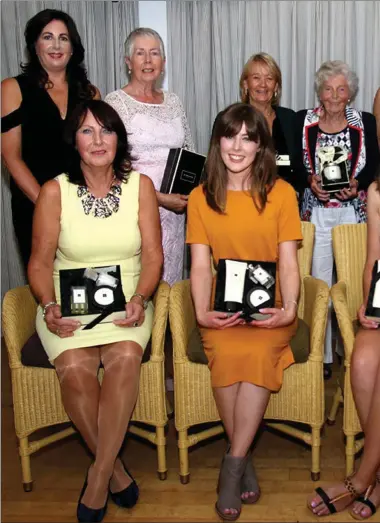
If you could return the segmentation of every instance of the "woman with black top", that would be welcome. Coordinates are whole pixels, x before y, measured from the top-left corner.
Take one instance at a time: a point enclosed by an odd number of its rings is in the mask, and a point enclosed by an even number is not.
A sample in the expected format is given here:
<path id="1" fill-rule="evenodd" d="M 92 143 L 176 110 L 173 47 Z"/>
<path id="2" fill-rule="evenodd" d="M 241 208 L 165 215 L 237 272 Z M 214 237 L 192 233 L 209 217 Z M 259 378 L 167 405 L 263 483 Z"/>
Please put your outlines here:
<path id="1" fill-rule="evenodd" d="M 45 9 L 30 19 L 26 25 L 25 34 L 28 62 L 21 66 L 23 73 L 14 78 L 8 78 L 2 82 L 2 157 L 11 175 L 12 211 L 14 227 L 25 269 L 28 263 L 31 251 L 32 217 L 36 201 L 43 183 L 66 171 L 67 151 L 63 141 L 63 129 L 65 121 L 80 100 L 100 98 L 97 88 L 90 84 L 83 64 L 84 56 L 84 49 L 74 21 L 69 15 L 59 10 Z"/>
<path id="2" fill-rule="evenodd" d="M 303 185 L 297 173 L 296 164 L 297 154 L 295 132 L 295 112 L 291 109 L 279 106 L 282 86 L 282 75 L 279 66 L 271 56 L 265 53 L 259 53 L 250 57 L 243 69 L 240 79 L 240 93 L 242 102 L 252 105 L 264 115 L 268 124 L 276 151 L 278 174 L 295 188 L 297 192 L 301 192 Z"/>

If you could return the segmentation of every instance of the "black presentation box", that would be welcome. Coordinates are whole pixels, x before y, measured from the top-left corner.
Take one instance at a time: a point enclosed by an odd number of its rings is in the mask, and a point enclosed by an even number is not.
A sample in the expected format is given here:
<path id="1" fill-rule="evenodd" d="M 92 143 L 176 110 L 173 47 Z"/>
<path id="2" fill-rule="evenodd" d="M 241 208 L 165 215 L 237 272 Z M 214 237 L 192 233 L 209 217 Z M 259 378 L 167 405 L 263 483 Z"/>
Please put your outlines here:
<path id="1" fill-rule="evenodd" d="M 372 278 L 369 293 L 367 305 L 365 313 L 366 317 L 371 320 L 380 323 L 380 260 L 376 260 L 372 272 Z"/>
<path id="2" fill-rule="evenodd" d="M 320 166 L 321 185 L 322 189 L 330 193 L 334 193 L 339 191 L 342 189 L 350 187 L 349 174 L 347 160 L 347 152 L 340 147 L 336 146 L 329 146 L 327 147 L 323 147 L 318 150 L 318 154 Z"/>
<path id="3" fill-rule="evenodd" d="M 226 312 L 233 314 L 242 310 L 242 318 L 248 321 L 266 319 L 271 316 L 259 313 L 259 309 L 264 308 L 273 308 L 275 304 L 276 272 L 276 263 L 272 262 L 241 260 L 220 259 L 218 264 L 214 308 L 215 310 Z"/>
<path id="4" fill-rule="evenodd" d="M 121 319 L 125 318 L 125 297 L 122 289 L 120 268 L 119 264 L 114 266 L 71 269 L 59 270 L 61 301 L 61 306 L 62 316 L 72 319 L 76 319 L 84 325 L 88 325 L 95 320 L 94 324 L 106 322 L 111 322 L 116 319 Z"/>
<path id="5" fill-rule="evenodd" d="M 176 194 L 189 195 L 194 188 L 199 185 L 202 179 L 203 170 L 206 158 L 206 156 L 181 148 L 170 149 L 160 190 L 160 192 L 168 194 Z"/>

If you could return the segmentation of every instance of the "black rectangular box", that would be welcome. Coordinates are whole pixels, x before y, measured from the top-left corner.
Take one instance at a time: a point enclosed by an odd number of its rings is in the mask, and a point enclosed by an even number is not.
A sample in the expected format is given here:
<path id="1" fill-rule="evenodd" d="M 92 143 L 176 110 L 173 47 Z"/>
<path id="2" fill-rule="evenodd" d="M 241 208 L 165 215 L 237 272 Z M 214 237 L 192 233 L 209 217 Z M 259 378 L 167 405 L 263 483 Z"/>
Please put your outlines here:
<path id="1" fill-rule="evenodd" d="M 98 323 L 111 322 L 116 319 L 125 319 L 125 297 L 122 289 L 120 267 L 119 265 L 106 267 L 97 267 L 73 269 L 65 269 L 59 271 L 62 316 L 78 320 L 84 325 L 89 324 L 101 315 L 106 316 Z M 86 274 L 93 277 L 86 277 Z"/>
<path id="2" fill-rule="evenodd" d="M 321 185 L 322 189 L 330 193 L 334 193 L 339 191 L 342 189 L 350 187 L 347 159 L 347 152 L 342 149 L 342 147 L 334 146 L 328 146 L 326 147 L 321 147 L 318 151 L 318 157 L 320 166 L 319 170 L 321 178 Z"/>
<path id="3" fill-rule="evenodd" d="M 206 156 L 181 148 L 177 149 L 170 149 L 160 190 L 160 192 L 168 194 L 176 194 L 189 195 L 194 188 L 200 184 L 202 177 Z"/>
<path id="4" fill-rule="evenodd" d="M 372 278 L 369 293 L 367 305 L 365 315 L 368 319 L 380 323 L 380 260 L 376 260 L 372 272 Z"/>
<path id="5" fill-rule="evenodd" d="M 271 316 L 259 313 L 259 309 L 264 308 L 271 308 L 275 306 L 276 270 L 276 263 L 259 261 L 245 260 L 220 259 L 218 263 L 214 307 L 214 310 L 226 312 L 233 314 L 242 310 L 242 318 L 248 321 L 266 319 Z"/>

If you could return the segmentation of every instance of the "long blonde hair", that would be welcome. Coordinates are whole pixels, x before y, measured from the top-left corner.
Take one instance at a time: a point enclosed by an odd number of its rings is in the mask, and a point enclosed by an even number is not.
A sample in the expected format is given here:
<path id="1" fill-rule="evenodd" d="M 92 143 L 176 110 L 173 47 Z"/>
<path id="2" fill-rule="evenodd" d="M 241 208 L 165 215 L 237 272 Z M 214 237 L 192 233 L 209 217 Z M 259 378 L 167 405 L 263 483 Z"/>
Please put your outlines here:
<path id="1" fill-rule="evenodd" d="M 267 197 L 277 178 L 277 172 L 275 154 L 269 129 L 265 118 L 260 111 L 248 104 L 236 103 L 231 105 L 217 115 L 213 127 L 208 154 L 205 166 L 206 178 L 203 188 L 208 205 L 217 212 L 222 214 L 225 212 L 228 178 L 227 170 L 221 156 L 220 143 L 222 137 L 233 137 L 239 133 L 244 122 L 247 133 L 250 140 L 260 144 L 259 148 L 252 164 L 250 178 L 250 193 L 257 210 L 261 213 L 265 208 Z"/>
<path id="2" fill-rule="evenodd" d="M 282 74 L 280 69 L 277 63 L 271 55 L 262 52 L 251 56 L 246 63 L 243 68 L 241 75 L 239 84 L 240 86 L 240 98 L 243 103 L 249 103 L 249 94 L 248 90 L 244 87 L 244 83 L 247 79 L 250 74 L 250 68 L 253 63 L 258 63 L 266 65 L 269 69 L 275 80 L 277 84 L 277 90 L 274 94 L 271 101 L 271 106 L 278 106 L 280 102 L 281 97 L 282 85 Z"/>

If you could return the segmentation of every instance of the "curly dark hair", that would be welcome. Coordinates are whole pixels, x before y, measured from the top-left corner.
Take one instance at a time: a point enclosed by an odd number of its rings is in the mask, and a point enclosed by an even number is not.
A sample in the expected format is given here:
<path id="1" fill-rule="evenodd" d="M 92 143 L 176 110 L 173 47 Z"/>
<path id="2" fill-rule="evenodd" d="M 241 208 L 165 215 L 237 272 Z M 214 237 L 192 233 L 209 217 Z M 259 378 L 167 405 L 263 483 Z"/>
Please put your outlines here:
<path id="1" fill-rule="evenodd" d="M 271 190 L 277 178 L 277 172 L 275 152 L 268 125 L 262 113 L 248 104 L 236 103 L 231 105 L 219 113 L 214 122 L 210 144 L 205 166 L 206 178 L 203 189 L 208 205 L 217 212 L 222 214 L 225 210 L 228 180 L 227 170 L 221 156 L 220 143 L 222 137 L 233 137 L 238 134 L 245 123 L 249 140 L 261 144 L 251 167 L 250 182 L 250 191 L 254 204 L 260 213 L 265 209 L 268 194 Z"/>
<path id="2" fill-rule="evenodd" d="M 28 61 L 20 66 L 22 70 L 30 79 L 41 87 L 46 87 L 51 88 L 54 84 L 49 78 L 48 73 L 42 66 L 36 52 L 36 43 L 43 30 L 48 24 L 54 20 L 62 21 L 66 25 L 73 53 L 67 65 L 66 71 L 66 75 L 69 86 L 75 90 L 78 98 L 84 100 L 94 98 L 96 91 L 95 87 L 91 84 L 87 77 L 87 73 L 83 63 L 85 52 L 83 45 L 74 20 L 66 13 L 62 11 L 54 9 L 45 9 L 34 16 L 27 22 L 24 34 L 26 43 L 26 49 L 28 57 Z"/>
<path id="3" fill-rule="evenodd" d="M 69 147 L 68 154 L 68 178 L 71 183 L 79 185 L 87 185 L 80 166 L 81 158 L 76 148 L 76 133 L 81 126 L 89 110 L 101 126 L 108 130 L 116 133 L 117 137 L 117 148 L 113 164 L 115 177 L 122 182 L 126 183 L 132 168 L 132 158 L 130 154 L 130 149 L 125 127 L 117 112 L 108 104 L 101 100 L 89 100 L 79 104 L 74 110 L 65 125 L 64 134 L 64 140 Z"/>

